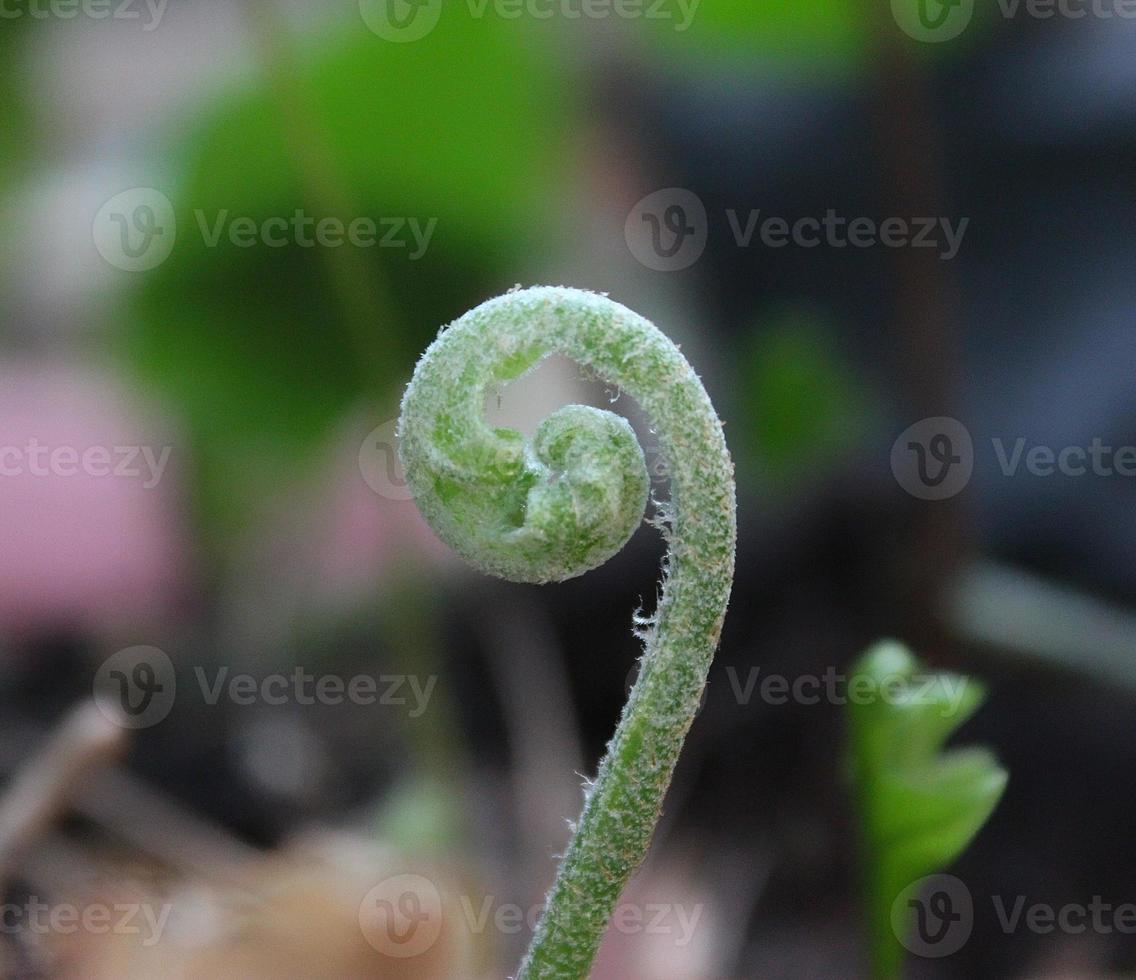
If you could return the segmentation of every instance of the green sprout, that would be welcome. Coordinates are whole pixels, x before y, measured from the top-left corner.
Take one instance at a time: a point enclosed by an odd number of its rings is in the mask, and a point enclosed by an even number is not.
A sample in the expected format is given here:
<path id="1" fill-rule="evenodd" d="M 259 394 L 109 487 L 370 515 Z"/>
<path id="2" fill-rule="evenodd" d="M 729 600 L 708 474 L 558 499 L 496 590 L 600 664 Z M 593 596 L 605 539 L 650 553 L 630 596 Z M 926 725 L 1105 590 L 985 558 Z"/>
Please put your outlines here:
<path id="1" fill-rule="evenodd" d="M 443 330 L 419 361 L 403 402 L 398 436 L 407 482 L 425 518 L 444 541 L 476 567 L 516 582 L 550 582 L 579 576 L 617 554 L 641 523 L 649 496 L 649 480 L 642 451 L 627 420 L 606 411 L 575 405 L 553 412 L 528 441 L 514 430 L 489 428 L 482 414 L 486 389 L 526 374 L 551 353 L 567 356 L 638 401 L 654 426 L 671 481 L 671 498 L 654 519 L 669 545 L 656 615 L 636 630 L 645 642 L 641 669 L 585 803 L 517 980 L 579 980 L 587 975 L 625 883 L 645 857 L 685 736 L 696 714 L 723 623 L 733 577 L 736 533 L 734 472 L 719 419 L 697 375 L 675 345 L 647 320 L 605 296 L 570 288 L 538 287 L 511 292 L 482 304 Z"/>
<path id="2" fill-rule="evenodd" d="M 972 747 L 942 751 L 946 738 L 976 712 L 984 698 L 984 689 L 971 678 L 947 673 L 928 673 L 909 651 L 896 642 L 882 642 L 866 652 L 853 670 L 858 695 L 850 706 L 852 760 L 860 813 L 865 868 L 873 975 L 878 980 L 893 980 L 900 976 L 906 940 L 914 923 L 915 905 L 902 902 L 919 880 L 948 866 L 971 842 L 1001 799 L 1008 775 L 986 748 Z"/>

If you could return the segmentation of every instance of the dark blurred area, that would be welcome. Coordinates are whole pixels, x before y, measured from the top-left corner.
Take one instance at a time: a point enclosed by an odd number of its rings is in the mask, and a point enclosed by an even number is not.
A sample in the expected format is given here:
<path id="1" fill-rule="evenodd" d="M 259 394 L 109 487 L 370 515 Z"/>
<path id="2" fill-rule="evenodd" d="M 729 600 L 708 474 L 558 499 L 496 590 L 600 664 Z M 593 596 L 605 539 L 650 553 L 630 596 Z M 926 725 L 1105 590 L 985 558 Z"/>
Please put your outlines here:
<path id="1" fill-rule="evenodd" d="M 1136 661 L 1136 14 L 1121 0 L 997 3 L 722 0 L 366 0 L 316 4 L 264 0 L 0 0 L 0 215 L 0 834 L 2 975 L 14 977 L 504 977 L 515 965 L 631 681 L 639 652 L 630 615 L 655 599 L 663 541 L 646 525 L 614 560 L 576 581 L 537 587 L 490 581 L 452 556 L 423 523 L 398 473 L 394 421 L 416 358 L 444 323 L 518 283 L 559 283 L 610 293 L 678 341 L 717 405 L 737 468 L 740 532 L 736 582 L 723 639 L 650 856 L 627 893 L 644 917 L 611 929 L 593 974 L 599 980 L 864 977 L 866 944 L 843 704 L 765 699 L 755 681 L 840 673 L 876 638 L 898 637 L 933 666 L 980 677 L 990 697 L 958 739 L 991 747 L 1011 775 L 1005 797 L 973 844 L 951 869 L 973 896 L 973 933 L 951 956 L 907 958 L 910 977 L 1107 977 L 1136 971 L 1136 937 L 1110 919 L 1082 930 L 1008 925 L 999 909 L 1136 903 Z M 652 456 L 650 421 L 576 366 L 555 358 L 485 400 L 488 419 L 529 432 L 554 407 L 579 400 L 628 414 Z M 391 956 L 365 909 L 409 891 L 447 911 L 428 944 Z"/>

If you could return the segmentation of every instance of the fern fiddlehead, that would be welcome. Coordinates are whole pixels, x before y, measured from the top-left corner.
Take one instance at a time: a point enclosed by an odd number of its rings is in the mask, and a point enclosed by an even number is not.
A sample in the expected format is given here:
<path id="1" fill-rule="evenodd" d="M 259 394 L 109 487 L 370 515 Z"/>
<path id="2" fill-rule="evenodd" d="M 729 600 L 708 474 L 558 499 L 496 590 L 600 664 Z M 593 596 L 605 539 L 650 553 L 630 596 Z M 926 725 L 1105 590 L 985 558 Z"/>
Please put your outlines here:
<path id="1" fill-rule="evenodd" d="M 734 477 L 720 422 L 698 377 L 675 345 L 647 320 L 605 296 L 559 286 L 512 291 L 475 308 L 442 331 L 420 360 L 404 398 L 399 426 L 400 448 L 407 481 L 425 518 L 445 542 L 476 566 L 512 581 L 541 582 L 567 579 L 597 567 L 621 549 L 641 521 L 648 502 L 649 482 L 642 451 L 627 421 L 609 412 L 577 405 L 554 411 L 528 442 L 516 431 L 489 428 L 483 417 L 485 389 L 522 375 L 550 353 L 566 355 L 637 400 L 653 424 L 671 483 L 671 498 L 661 523 L 669 546 L 657 612 L 645 631 L 642 667 L 603 759 L 517 979 L 585 978 L 626 880 L 644 858 L 687 731 L 695 715 L 720 634 L 733 577 L 736 530 Z"/>

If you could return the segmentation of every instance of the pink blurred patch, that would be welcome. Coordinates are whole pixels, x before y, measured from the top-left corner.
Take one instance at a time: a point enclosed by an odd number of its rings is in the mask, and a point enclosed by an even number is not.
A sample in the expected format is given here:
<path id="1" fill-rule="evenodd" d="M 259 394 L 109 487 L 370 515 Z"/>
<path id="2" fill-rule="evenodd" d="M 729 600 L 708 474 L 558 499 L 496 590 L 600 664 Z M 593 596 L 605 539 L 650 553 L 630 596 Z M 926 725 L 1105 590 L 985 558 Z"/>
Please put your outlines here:
<path id="1" fill-rule="evenodd" d="M 389 497 L 371 487 L 360 471 L 359 454 L 365 431 L 352 422 L 332 446 L 326 470 L 327 476 L 317 495 L 312 524 L 311 559 L 316 587 L 325 597 L 340 600 L 369 600 L 378 584 L 399 574 L 417 574 L 436 565 L 450 563 L 452 555 L 423 520 L 413 500 Z"/>
<path id="2" fill-rule="evenodd" d="M 58 366 L 0 365 L 0 630 L 20 633 L 64 627 L 99 628 L 156 620 L 176 602 L 187 571 L 185 537 L 179 519 L 175 472 L 183 462 L 170 438 L 111 379 Z M 66 449 L 81 454 L 97 450 L 87 465 L 70 466 L 65 457 L 31 453 L 32 439 L 49 453 Z M 145 445 L 156 462 L 166 446 L 171 446 L 164 468 L 150 465 L 140 453 L 131 461 L 127 455 Z M 109 460 L 98 458 L 104 448 Z"/>
<path id="3" fill-rule="evenodd" d="M 242 547 L 244 572 L 230 590 L 230 596 L 246 589 L 245 606 L 262 612 L 271 606 L 277 626 L 292 616 L 316 612 L 337 614 L 373 604 L 380 589 L 400 579 L 413 579 L 453 563 L 453 556 L 423 521 L 413 500 L 404 491 L 399 478 L 390 483 L 376 481 L 361 469 L 360 455 L 367 459 L 371 423 L 356 414 L 334 434 L 316 466 L 291 485 L 285 486 L 266 505 L 262 519 L 255 523 Z"/>
<path id="4" fill-rule="evenodd" d="M 727 945 L 708 893 L 684 875 L 672 870 L 645 871 L 631 880 L 619 901 L 590 975 L 595 980 L 723 980 L 718 961 L 723 947 Z"/>

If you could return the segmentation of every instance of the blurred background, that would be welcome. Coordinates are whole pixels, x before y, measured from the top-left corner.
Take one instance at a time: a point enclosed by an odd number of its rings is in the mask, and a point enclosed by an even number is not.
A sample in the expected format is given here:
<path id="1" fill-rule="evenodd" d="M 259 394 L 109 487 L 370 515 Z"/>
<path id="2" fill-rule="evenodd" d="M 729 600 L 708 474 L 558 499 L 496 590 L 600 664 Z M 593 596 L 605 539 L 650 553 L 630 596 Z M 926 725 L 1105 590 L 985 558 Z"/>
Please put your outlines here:
<path id="1" fill-rule="evenodd" d="M 1136 506 L 1136 21 L 1126 2 L 654 0 L 242 0 L 0 0 L 0 667 L 0 964 L 6 977 L 505 977 L 514 969 L 637 666 L 631 612 L 654 602 L 662 540 L 646 525 L 607 566 L 566 584 L 532 587 L 492 581 L 461 565 L 423 524 L 396 467 L 394 421 L 416 358 L 444 323 L 515 284 L 558 283 L 609 292 L 679 341 L 722 415 L 738 475 L 740 537 L 736 586 L 720 649 L 648 862 L 632 882 L 593 973 L 600 980 L 862 977 L 866 943 L 842 697 L 772 697 L 762 681 L 836 678 L 877 637 L 901 638 L 932 666 L 981 677 L 990 695 L 959 740 L 991 746 L 1011 774 L 1005 797 L 973 845 L 951 869 L 973 896 L 973 931 L 950 957 L 908 959 L 911 977 L 1122 976 L 1136 969 L 1136 939 L 1110 917 L 1083 929 L 1007 924 L 998 909 L 1136 903 Z M 579 400 L 629 414 L 653 459 L 652 436 L 632 401 L 555 358 L 485 400 L 489 418 L 530 432 L 553 407 Z"/>

